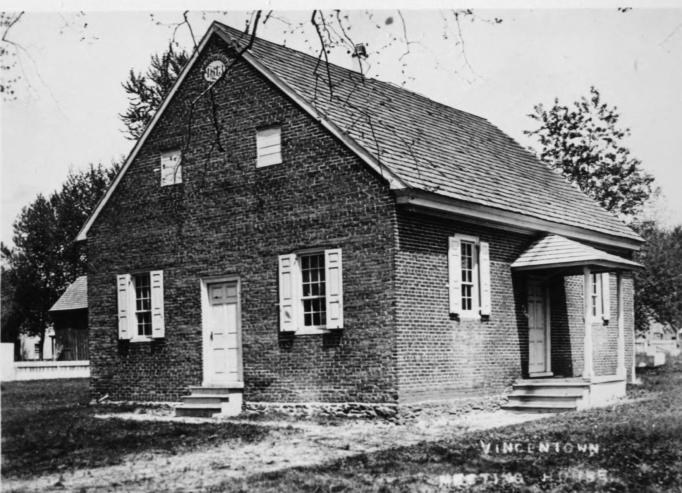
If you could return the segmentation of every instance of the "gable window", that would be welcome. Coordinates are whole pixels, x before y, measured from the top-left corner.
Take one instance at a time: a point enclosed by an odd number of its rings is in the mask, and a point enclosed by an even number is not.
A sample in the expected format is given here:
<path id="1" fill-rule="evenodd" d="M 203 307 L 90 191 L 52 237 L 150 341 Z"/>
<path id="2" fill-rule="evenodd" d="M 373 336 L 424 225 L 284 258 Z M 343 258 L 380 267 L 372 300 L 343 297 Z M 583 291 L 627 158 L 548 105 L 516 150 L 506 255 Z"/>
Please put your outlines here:
<path id="1" fill-rule="evenodd" d="M 458 234 L 449 238 L 448 261 L 449 281 L 450 313 L 462 318 L 473 318 L 491 315 L 489 244 L 480 240 L 476 237 Z"/>
<path id="2" fill-rule="evenodd" d="M 339 329 L 343 327 L 343 303 L 342 262 L 341 249 L 330 249 L 322 251 L 280 255 L 279 263 L 280 331 L 307 333 L 320 333 L 330 329 Z"/>
<path id="3" fill-rule="evenodd" d="M 273 126 L 264 128 L 257 130 L 256 138 L 257 150 L 257 158 L 256 167 L 263 167 L 282 163 L 281 146 L 281 126 Z"/>
<path id="4" fill-rule="evenodd" d="M 165 337 L 163 271 L 156 270 L 141 273 L 129 274 L 117 275 L 118 320 L 118 334 L 120 340 L 143 341 Z"/>
<path id="5" fill-rule="evenodd" d="M 175 150 L 161 154 L 161 186 L 167 186 L 182 183 L 182 158 L 180 150 Z"/>

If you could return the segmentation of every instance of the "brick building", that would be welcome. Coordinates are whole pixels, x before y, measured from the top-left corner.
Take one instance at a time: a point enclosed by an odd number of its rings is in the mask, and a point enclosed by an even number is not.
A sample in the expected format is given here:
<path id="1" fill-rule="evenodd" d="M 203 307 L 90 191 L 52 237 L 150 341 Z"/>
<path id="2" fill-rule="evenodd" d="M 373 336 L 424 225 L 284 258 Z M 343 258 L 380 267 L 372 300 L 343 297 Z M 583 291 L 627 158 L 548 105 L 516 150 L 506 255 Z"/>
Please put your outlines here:
<path id="1" fill-rule="evenodd" d="M 298 402 L 396 404 L 432 399 L 500 393 L 516 382 L 511 406 L 580 407 L 621 395 L 633 371 L 633 255 L 642 239 L 484 119 L 443 105 L 400 88 L 333 65 L 321 72 L 314 57 L 259 39 L 247 50 L 245 35 L 215 22 L 77 239 L 87 241 L 91 379 L 93 394 L 108 394 L 114 399 L 186 401 L 185 409 L 213 407 L 236 413 L 243 402 Z"/>

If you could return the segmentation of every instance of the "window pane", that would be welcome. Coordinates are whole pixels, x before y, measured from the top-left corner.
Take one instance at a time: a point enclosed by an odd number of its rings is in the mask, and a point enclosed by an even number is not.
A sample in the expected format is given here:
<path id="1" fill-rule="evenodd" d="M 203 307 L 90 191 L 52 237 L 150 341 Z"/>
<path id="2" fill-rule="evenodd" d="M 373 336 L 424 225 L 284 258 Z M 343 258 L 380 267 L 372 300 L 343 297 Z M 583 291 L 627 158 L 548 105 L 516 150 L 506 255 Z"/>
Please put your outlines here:
<path id="1" fill-rule="evenodd" d="M 322 326 L 326 323 L 325 308 L 326 310 L 325 290 L 324 253 L 301 255 L 300 260 L 302 279 L 302 297 L 304 316 L 304 326 Z"/>

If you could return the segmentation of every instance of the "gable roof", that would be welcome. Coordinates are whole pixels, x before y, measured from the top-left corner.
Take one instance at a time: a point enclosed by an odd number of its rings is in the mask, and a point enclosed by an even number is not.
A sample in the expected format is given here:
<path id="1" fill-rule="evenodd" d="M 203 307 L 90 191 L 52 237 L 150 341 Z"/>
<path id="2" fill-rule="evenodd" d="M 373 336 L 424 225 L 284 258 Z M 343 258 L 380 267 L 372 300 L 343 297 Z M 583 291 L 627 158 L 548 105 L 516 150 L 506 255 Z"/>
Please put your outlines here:
<path id="1" fill-rule="evenodd" d="M 57 301 L 50 309 L 49 312 L 82 309 L 88 309 L 87 284 L 87 276 L 79 276 L 73 283 L 69 285 L 65 291 Z"/>
<path id="2" fill-rule="evenodd" d="M 532 270 L 576 266 L 593 266 L 607 268 L 618 268 L 630 270 L 642 266 L 638 263 L 603 251 L 587 245 L 556 235 L 548 235 L 535 242 L 518 257 L 510 266 L 515 270 Z"/>
<path id="3" fill-rule="evenodd" d="M 268 78 L 389 182 L 392 189 L 414 190 L 574 227 L 636 242 L 643 241 L 636 233 L 534 157 L 511 138 L 485 119 L 441 104 L 392 84 L 362 77 L 359 73 L 331 64 L 327 67 L 315 57 L 256 37 L 252 46 L 242 57 Z M 215 21 L 175 84 L 177 88 L 214 32 L 232 45 L 245 46 L 250 36 Z M 118 176 L 76 239 L 83 240 L 96 217 L 174 93 L 171 91 L 126 162 Z M 330 92 L 327 69 L 332 82 Z"/>

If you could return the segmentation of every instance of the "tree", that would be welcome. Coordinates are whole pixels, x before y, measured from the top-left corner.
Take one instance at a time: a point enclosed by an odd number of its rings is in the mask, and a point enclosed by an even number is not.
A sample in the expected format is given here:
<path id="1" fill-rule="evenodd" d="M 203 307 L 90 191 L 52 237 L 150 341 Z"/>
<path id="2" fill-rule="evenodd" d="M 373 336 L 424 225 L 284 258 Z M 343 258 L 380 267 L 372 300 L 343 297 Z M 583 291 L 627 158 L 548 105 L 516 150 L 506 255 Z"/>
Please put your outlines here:
<path id="1" fill-rule="evenodd" d="M 637 231 L 646 241 L 638 255 L 638 261 L 644 265 L 644 269 L 635 271 L 635 294 L 636 330 L 641 333 L 647 331 L 651 319 L 663 324 L 668 324 L 678 330 L 682 327 L 682 225 L 670 230 L 660 228 L 654 221 L 648 221 L 636 226 Z"/>
<path id="2" fill-rule="evenodd" d="M 132 140 L 137 140 L 141 135 L 177 79 L 183 68 L 189 60 L 189 56 L 185 50 L 176 51 L 173 47 L 173 43 L 170 43 L 167 50 L 160 55 L 156 54 L 151 57 L 150 66 L 145 75 L 137 74 L 131 69 L 128 78 L 122 85 L 129 98 L 129 104 L 127 109 L 120 117 L 126 127 L 126 137 Z"/>
<path id="3" fill-rule="evenodd" d="M 642 170 L 640 161 L 630 155 L 629 149 L 623 145 L 623 141 L 630 133 L 629 129 L 620 127 L 618 109 L 602 102 L 600 92 L 592 86 L 589 97 L 583 97 L 569 106 L 561 104 L 555 99 L 553 106 L 548 110 L 541 104 L 536 105 L 529 117 L 539 123 L 539 128 L 523 132 L 527 135 L 537 138 L 539 146 L 537 154 L 540 159 L 556 170 L 609 211 L 624 218 L 631 218 L 639 211 L 652 193 L 653 177 Z"/>
<path id="4" fill-rule="evenodd" d="M 2 328 L 3 340 L 14 338 L 20 332 L 41 336 L 41 348 L 49 309 L 67 286 L 86 271 L 86 259 L 80 245 L 74 243 L 74 239 L 115 175 L 120 166 L 105 167 L 101 165 L 92 165 L 84 171 L 70 172 L 60 190 L 54 193 L 48 198 L 40 194 L 29 206 L 24 207 L 14 225 L 13 248 L 2 245 L 3 264 L 2 269 Z"/>

